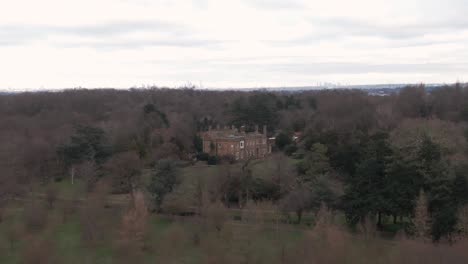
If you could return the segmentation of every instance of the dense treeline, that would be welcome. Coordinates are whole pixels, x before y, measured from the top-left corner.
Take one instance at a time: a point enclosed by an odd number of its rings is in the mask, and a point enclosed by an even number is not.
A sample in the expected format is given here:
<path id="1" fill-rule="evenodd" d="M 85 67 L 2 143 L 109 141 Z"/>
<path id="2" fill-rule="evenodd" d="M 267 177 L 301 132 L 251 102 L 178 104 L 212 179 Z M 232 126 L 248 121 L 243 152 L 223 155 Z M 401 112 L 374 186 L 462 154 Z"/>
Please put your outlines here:
<path id="1" fill-rule="evenodd" d="M 0 95 L 0 200 L 27 193 L 30 183 L 44 183 L 78 178 L 86 182 L 91 192 L 100 178 L 111 181 L 111 193 L 132 193 L 136 189 L 147 189 L 153 198 L 156 210 L 160 211 L 164 196 L 172 191 L 178 183 L 176 169 L 182 161 L 193 162 L 201 150 L 198 132 L 217 125 L 245 125 L 251 130 L 257 125 L 267 124 L 268 136 L 276 136 L 276 151 L 283 152 L 296 161 L 293 170 L 278 170 L 278 174 L 265 179 L 252 178 L 248 163 L 243 164 L 238 177 L 222 177 L 217 198 L 227 205 L 243 207 L 250 200 L 271 200 L 285 211 L 294 211 L 300 223 L 303 212 L 318 210 L 324 203 L 329 209 L 343 211 L 350 226 L 373 220 L 379 228 L 386 229 L 390 222 L 412 234 L 419 234 L 417 222 L 421 218 L 416 209 L 427 211 L 427 219 L 422 221 L 430 226 L 430 231 L 422 233 L 437 240 L 468 232 L 459 226 L 468 202 L 468 125 L 468 87 L 459 84 L 436 89 L 430 93 L 422 86 L 404 88 L 400 93 L 387 96 L 370 96 L 359 90 L 305 91 L 296 93 L 256 91 L 252 92 L 228 91 L 207 91 L 192 89 L 78 90 Z M 151 182 L 145 186 L 140 177 L 146 168 L 153 168 Z M 280 158 L 277 166 L 283 166 Z"/>

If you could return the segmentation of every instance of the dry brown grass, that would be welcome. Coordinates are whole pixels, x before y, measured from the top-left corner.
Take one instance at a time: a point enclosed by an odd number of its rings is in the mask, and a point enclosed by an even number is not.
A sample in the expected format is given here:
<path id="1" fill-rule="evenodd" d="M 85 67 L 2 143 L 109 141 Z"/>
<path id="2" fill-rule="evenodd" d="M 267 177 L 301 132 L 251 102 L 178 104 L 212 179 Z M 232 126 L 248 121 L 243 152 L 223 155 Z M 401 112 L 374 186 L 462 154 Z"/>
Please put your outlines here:
<path id="1" fill-rule="evenodd" d="M 376 236 L 371 236 L 364 234 L 352 234 L 345 230 L 333 225 L 317 227 L 313 231 L 307 232 L 306 236 L 294 249 L 287 252 L 286 263 L 380 263 L 384 264 L 415 263 L 427 264 L 436 263 L 468 263 L 468 241 L 463 240 L 453 245 L 443 243 L 439 244 L 430 243 L 419 240 L 412 240 L 405 238 L 391 240 L 387 240 Z"/>

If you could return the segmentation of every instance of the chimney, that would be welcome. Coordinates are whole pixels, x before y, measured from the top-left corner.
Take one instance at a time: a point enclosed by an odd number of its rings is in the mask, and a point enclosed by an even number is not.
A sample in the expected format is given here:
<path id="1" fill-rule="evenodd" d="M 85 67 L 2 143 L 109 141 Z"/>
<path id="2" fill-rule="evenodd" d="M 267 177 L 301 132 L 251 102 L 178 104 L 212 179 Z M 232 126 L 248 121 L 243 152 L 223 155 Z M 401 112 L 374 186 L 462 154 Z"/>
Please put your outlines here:
<path id="1" fill-rule="evenodd" d="M 243 133 L 245 133 L 245 127 L 243 124 L 240 128 L 240 132 Z"/>
<path id="2" fill-rule="evenodd" d="M 263 133 L 266 137 L 267 135 L 267 127 L 265 124 L 263 127 Z"/>
<path id="3" fill-rule="evenodd" d="M 253 132 L 258 133 L 259 131 L 259 126 L 257 125 L 255 125 L 255 131 Z"/>
<path id="4" fill-rule="evenodd" d="M 231 130 L 235 131 L 236 129 L 234 125 L 231 125 Z"/>

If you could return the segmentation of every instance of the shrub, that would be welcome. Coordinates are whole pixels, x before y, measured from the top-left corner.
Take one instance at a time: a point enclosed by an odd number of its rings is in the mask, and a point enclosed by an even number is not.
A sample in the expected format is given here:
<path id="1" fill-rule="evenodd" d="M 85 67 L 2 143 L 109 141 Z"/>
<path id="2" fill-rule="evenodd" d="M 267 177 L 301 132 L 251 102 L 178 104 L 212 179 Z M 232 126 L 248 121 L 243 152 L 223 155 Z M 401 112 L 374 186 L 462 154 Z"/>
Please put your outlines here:
<path id="1" fill-rule="evenodd" d="M 207 160 L 207 164 L 210 165 L 216 165 L 220 162 L 219 161 L 218 157 L 214 156 L 209 156 Z"/>
<path id="2" fill-rule="evenodd" d="M 210 156 L 208 153 L 200 152 L 202 153 L 197 153 L 197 157 L 196 155 L 197 160 L 202 161 L 209 161 L 207 160 L 211 157 Z"/>
<path id="3" fill-rule="evenodd" d="M 289 156 L 290 156 L 297 151 L 298 148 L 297 147 L 295 144 L 290 144 L 285 147 L 284 148 L 284 153 Z"/>
<path id="4" fill-rule="evenodd" d="M 292 143 L 292 140 L 290 136 L 283 132 L 282 132 L 278 134 L 275 139 L 275 144 L 278 148 L 278 149 L 282 150 L 288 145 Z"/>
<path id="5" fill-rule="evenodd" d="M 225 155 L 223 156 L 219 158 L 218 157 L 218 162 L 220 162 L 228 164 L 234 164 L 236 160 L 234 156 L 232 155 Z"/>

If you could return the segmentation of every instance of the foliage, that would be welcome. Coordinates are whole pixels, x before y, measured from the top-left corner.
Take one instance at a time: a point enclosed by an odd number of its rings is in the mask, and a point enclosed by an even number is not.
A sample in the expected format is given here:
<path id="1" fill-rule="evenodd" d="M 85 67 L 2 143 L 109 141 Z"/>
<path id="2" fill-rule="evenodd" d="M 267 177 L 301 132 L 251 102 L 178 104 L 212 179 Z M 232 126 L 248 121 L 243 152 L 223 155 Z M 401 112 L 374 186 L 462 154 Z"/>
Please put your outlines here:
<path id="1" fill-rule="evenodd" d="M 290 144 L 284 147 L 284 151 L 285 155 L 290 156 L 294 154 L 298 149 L 298 147 L 294 144 Z"/>
<path id="2" fill-rule="evenodd" d="M 71 136 L 70 141 L 68 144 L 61 145 L 57 150 L 58 155 L 67 167 L 68 167 L 74 164 L 78 164 L 84 161 L 93 161 L 101 165 L 111 154 L 110 146 L 106 142 L 105 132 L 99 128 L 87 126 L 77 126 L 75 129 L 75 134 Z"/>
<path id="3" fill-rule="evenodd" d="M 194 142 L 193 142 L 195 150 L 199 153 L 203 151 L 203 141 L 201 137 L 197 135 L 197 136 L 194 137 Z"/>
<path id="4" fill-rule="evenodd" d="M 232 117 L 231 123 L 239 127 L 246 124 L 251 131 L 255 125 L 262 124 L 266 125 L 271 131 L 276 129 L 279 116 L 278 111 L 279 109 L 278 104 L 278 99 L 276 95 L 272 93 L 260 92 L 256 92 L 247 98 L 241 97 L 237 99 L 232 103 L 230 110 Z"/>
<path id="5" fill-rule="evenodd" d="M 282 150 L 288 145 L 292 143 L 292 141 L 291 137 L 287 134 L 283 132 L 280 132 L 275 138 L 275 145 L 278 149 Z"/>
<path id="6" fill-rule="evenodd" d="M 219 163 L 219 158 L 216 156 L 210 156 L 212 155 L 208 156 L 207 160 L 207 164 L 210 165 L 215 165 Z"/>
<path id="7" fill-rule="evenodd" d="M 329 159 L 327 155 L 328 150 L 326 146 L 319 143 L 313 145 L 311 150 L 306 156 L 298 165 L 298 171 L 300 175 L 302 182 L 309 183 L 313 183 L 320 175 L 324 175 L 328 174 L 331 170 Z"/>
<path id="8" fill-rule="evenodd" d="M 104 164 L 104 169 L 107 175 L 110 177 L 113 184 L 112 188 L 112 192 L 116 194 L 128 193 L 132 193 L 140 184 L 140 179 L 142 168 L 142 163 L 137 154 L 133 152 L 126 152 L 115 155 Z"/>
<path id="9" fill-rule="evenodd" d="M 467 176 L 468 166 L 464 165 L 457 168 L 456 167 L 455 174 L 455 179 L 453 180 L 452 191 L 454 202 L 457 206 L 463 206 L 467 204 L 468 204 L 468 181 Z"/>
<path id="10" fill-rule="evenodd" d="M 384 133 L 380 133 L 373 136 L 367 144 L 361 159 L 357 166 L 356 173 L 347 179 L 347 186 L 343 200 L 343 204 L 348 222 L 353 225 L 363 220 L 368 215 L 379 215 L 378 225 L 381 225 L 381 215 L 385 213 L 387 214 L 392 212 L 391 203 L 397 194 L 393 192 L 399 187 L 399 183 L 395 177 L 388 176 L 386 171 L 387 161 L 388 157 L 392 154 L 388 141 L 388 135 Z"/>
<path id="11" fill-rule="evenodd" d="M 152 172 L 151 180 L 147 188 L 152 198 L 156 208 L 158 211 L 161 209 L 161 205 L 166 194 L 170 193 L 175 187 L 179 183 L 179 179 L 176 166 L 173 160 L 161 160 L 156 164 L 153 174 Z"/>
<path id="12" fill-rule="evenodd" d="M 277 144 L 288 154 L 294 153 L 295 159 L 282 158 L 268 157 L 268 161 L 253 161 L 246 166 L 239 162 L 219 162 L 218 158 L 200 154 L 199 158 L 214 166 L 208 166 L 198 163 L 192 168 L 203 168 L 211 173 L 203 187 L 193 187 L 202 199 L 197 200 L 223 201 L 226 206 L 242 208 L 250 201 L 269 200 L 283 209 L 284 213 L 292 211 L 307 218 L 322 202 L 340 215 L 344 212 L 349 224 L 364 222 L 371 226 L 374 222 L 364 220 L 375 218 L 382 229 L 391 225 L 395 230 L 416 223 L 421 202 L 418 198 L 421 189 L 425 192 L 430 219 L 430 232 L 433 240 L 457 239 L 466 229 L 467 178 L 465 165 L 468 159 L 466 112 L 468 101 L 468 86 L 463 83 L 434 88 L 421 86 L 403 88 L 389 96 L 377 97 L 355 90 L 300 91 L 292 93 L 257 91 L 210 91 L 191 89 L 174 89 L 90 90 L 80 89 L 57 92 L 14 93 L 0 96 L 0 203 L 4 218 L 8 220 L 10 201 L 25 199 L 24 194 L 40 188 L 45 200 L 60 205 L 49 208 L 49 217 L 64 214 L 64 222 L 74 221 L 74 209 L 82 198 L 62 202 L 62 190 L 57 190 L 57 197 L 42 186 L 52 178 L 61 179 L 67 170 L 79 176 L 76 185 L 82 186 L 85 180 L 91 191 L 98 180 L 104 179 L 114 183 L 114 192 L 125 193 L 139 189 L 149 180 L 153 187 L 152 200 L 156 204 L 169 194 L 174 196 L 174 177 L 155 176 L 158 170 L 147 173 L 158 160 L 167 159 L 190 161 L 201 147 L 197 132 L 217 124 L 247 125 L 247 130 L 252 130 L 255 125 L 269 125 L 268 136 L 277 135 L 278 131 L 301 133 L 298 142 L 283 144 L 279 135 Z M 30 234 L 49 235 L 57 221 L 47 222 L 46 228 L 39 228 Z M 228 222 L 219 233 L 219 238 L 228 239 L 231 226 Z M 211 247 L 201 238 L 196 242 L 208 252 Z M 184 180 L 208 176 L 203 173 L 192 173 Z M 229 255 L 221 249 L 225 244 L 213 246 L 220 251 L 219 257 Z M 288 263 L 287 253 L 287 249 L 282 263 Z M 202 207 L 202 202 L 188 202 Z M 87 224 L 80 227 L 86 234 Z M 414 228 L 428 228 L 418 224 Z"/>

